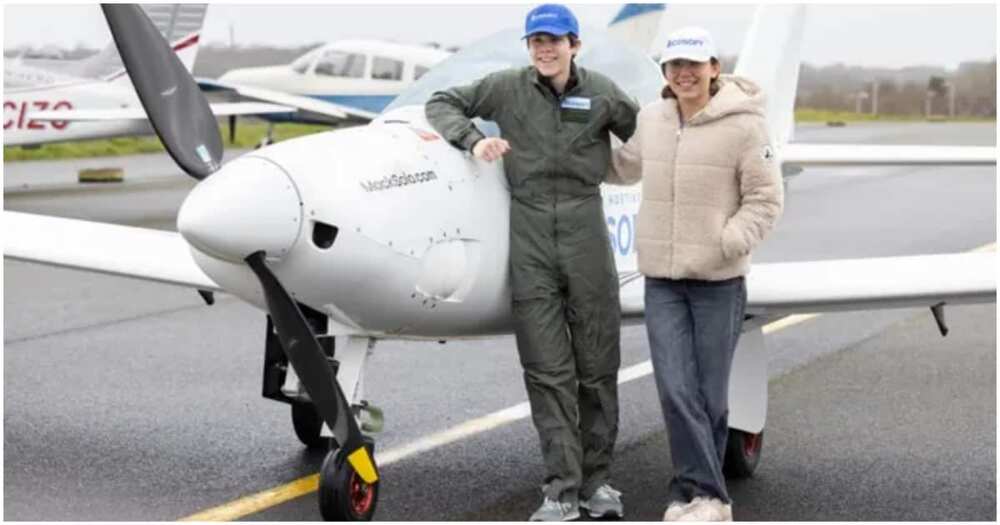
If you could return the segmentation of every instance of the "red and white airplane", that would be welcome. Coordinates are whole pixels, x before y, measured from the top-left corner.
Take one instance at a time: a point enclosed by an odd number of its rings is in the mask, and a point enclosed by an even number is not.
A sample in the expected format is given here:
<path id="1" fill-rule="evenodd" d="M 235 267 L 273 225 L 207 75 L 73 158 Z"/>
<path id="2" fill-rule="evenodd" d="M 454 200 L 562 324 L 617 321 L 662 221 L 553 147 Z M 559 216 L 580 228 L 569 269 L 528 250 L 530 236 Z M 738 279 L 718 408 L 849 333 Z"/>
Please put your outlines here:
<path id="1" fill-rule="evenodd" d="M 511 333 L 508 221 L 510 197 L 501 164 L 480 162 L 444 141 L 425 120 L 423 103 L 431 92 L 496 70 L 528 63 L 517 30 L 501 32 L 461 51 L 431 71 L 367 126 L 321 133 L 262 148 L 221 165 L 222 142 L 212 114 L 193 79 L 135 6 L 111 4 L 104 9 L 143 102 L 165 145 L 182 170 L 200 180 L 180 209 L 177 233 L 4 211 L 4 257 L 179 285 L 203 292 L 227 292 L 267 312 L 265 396 L 290 403 L 297 436 L 307 445 L 324 445 L 323 435 L 331 432 L 339 448 L 329 453 L 320 471 L 319 499 L 322 516 L 329 519 L 370 519 L 378 498 L 379 476 L 368 437 L 356 416 L 372 416 L 362 388 L 363 366 L 376 340 L 396 338 L 444 339 Z M 767 363 L 761 326 L 771 317 L 795 313 L 925 306 L 939 313 L 946 304 L 996 301 L 995 253 L 954 254 L 754 265 L 748 279 L 748 317 L 731 376 L 730 401 L 731 443 L 726 470 L 735 475 L 749 475 L 758 463 L 767 406 Z M 771 95 L 767 112 L 777 156 L 786 171 L 816 165 L 925 164 L 996 165 L 994 148 L 789 144 L 804 17 L 802 6 L 774 5 L 758 10 L 735 72 L 754 79 Z M 641 322 L 643 315 L 643 279 L 636 269 L 633 230 L 642 188 L 604 187 L 603 198 L 621 282 L 621 307 L 625 318 Z M 657 66 L 642 52 L 627 48 L 594 31 L 578 59 L 582 65 L 606 73 L 643 104 L 656 98 L 663 81 Z"/>
<path id="2" fill-rule="evenodd" d="M 77 61 L 16 59 L 9 61 L 5 70 L 3 146 L 33 146 L 48 143 L 149 134 L 153 132 L 114 44 L 89 58 Z M 202 27 L 207 8 L 205 4 L 149 4 L 142 7 L 160 34 L 169 42 L 187 71 L 191 72 L 197 55 Z M 211 112 L 218 117 L 309 114 L 345 120 L 349 114 L 338 105 L 303 97 L 297 97 L 262 89 L 254 89 L 255 101 L 216 103 L 210 105 Z"/>

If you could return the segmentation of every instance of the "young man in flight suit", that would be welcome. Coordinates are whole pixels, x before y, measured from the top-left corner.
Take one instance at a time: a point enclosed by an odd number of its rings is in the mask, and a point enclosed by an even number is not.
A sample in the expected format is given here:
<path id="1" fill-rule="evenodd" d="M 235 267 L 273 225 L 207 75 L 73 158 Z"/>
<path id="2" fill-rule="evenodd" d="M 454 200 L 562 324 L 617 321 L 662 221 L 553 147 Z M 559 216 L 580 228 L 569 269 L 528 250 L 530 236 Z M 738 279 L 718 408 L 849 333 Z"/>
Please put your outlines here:
<path id="1" fill-rule="evenodd" d="M 635 131 L 638 106 L 607 77 L 576 66 L 573 59 L 581 47 L 576 17 L 565 6 L 545 3 L 527 14 L 525 36 L 532 66 L 496 72 L 468 85 L 435 93 L 425 107 L 429 121 L 449 142 L 488 162 L 504 158 L 504 169 L 511 191 L 510 228 L 510 272 L 516 340 L 535 427 L 539 433 L 546 470 L 543 503 L 531 517 L 534 522 L 579 519 L 578 505 L 595 517 L 623 517 L 620 493 L 609 486 L 609 469 L 618 427 L 617 372 L 620 365 L 620 317 L 619 286 L 599 190 L 610 161 L 610 131 L 625 142 Z M 470 121 L 477 116 L 498 124 L 502 138 L 488 138 Z"/>

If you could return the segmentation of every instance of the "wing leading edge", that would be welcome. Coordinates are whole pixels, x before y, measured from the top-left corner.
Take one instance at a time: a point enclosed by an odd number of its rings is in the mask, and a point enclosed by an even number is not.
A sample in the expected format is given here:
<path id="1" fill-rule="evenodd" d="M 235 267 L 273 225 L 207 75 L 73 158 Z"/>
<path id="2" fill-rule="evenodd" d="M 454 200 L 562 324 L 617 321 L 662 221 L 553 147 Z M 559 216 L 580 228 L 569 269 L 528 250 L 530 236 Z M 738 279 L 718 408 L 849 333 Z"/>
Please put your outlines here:
<path id="1" fill-rule="evenodd" d="M 983 303 L 996 302 L 996 252 L 984 252 L 842 260 L 755 264 L 747 278 L 748 299 L 747 312 L 756 315 L 776 315 L 931 306 L 939 304 Z M 643 315 L 644 279 L 637 278 L 622 286 L 621 295 L 623 316 L 636 318 Z"/>
<path id="2" fill-rule="evenodd" d="M 192 257 L 189 246 L 178 233 L 8 211 L 4 211 L 4 257 L 8 258 L 159 282 L 210 291 L 222 291 L 221 287 L 201 271 Z"/>
<path id="3" fill-rule="evenodd" d="M 377 117 L 375 113 L 306 96 L 295 95 L 262 88 L 240 85 L 211 79 L 197 78 L 197 82 L 204 92 L 221 92 L 233 94 L 249 99 L 267 103 L 293 107 L 304 117 L 318 121 L 336 124 L 343 122 L 366 123 Z"/>
<path id="4" fill-rule="evenodd" d="M 59 121 L 74 122 L 97 121 L 136 120 L 149 120 L 145 111 L 140 105 L 130 108 L 83 110 L 48 110 L 28 113 L 27 118 L 43 121 Z M 248 102 L 236 102 L 232 103 L 216 103 L 210 104 L 210 108 L 215 116 L 245 116 L 294 113 L 297 108 L 275 104 Z"/>

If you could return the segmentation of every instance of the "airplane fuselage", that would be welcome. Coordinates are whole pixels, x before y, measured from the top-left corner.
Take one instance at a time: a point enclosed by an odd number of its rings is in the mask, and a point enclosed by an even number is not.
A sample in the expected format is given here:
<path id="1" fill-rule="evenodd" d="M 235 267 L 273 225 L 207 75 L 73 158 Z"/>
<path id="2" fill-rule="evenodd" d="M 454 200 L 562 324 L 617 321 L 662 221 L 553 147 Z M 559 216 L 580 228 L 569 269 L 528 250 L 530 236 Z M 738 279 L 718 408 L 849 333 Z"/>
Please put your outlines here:
<path id="1" fill-rule="evenodd" d="M 228 291 L 263 309 L 264 304 L 258 283 L 241 259 L 262 245 L 260 233 L 273 230 L 275 242 L 267 245 L 272 269 L 296 300 L 328 315 L 337 332 L 422 337 L 474 335 L 510 332 L 510 293 L 507 273 L 510 196 L 501 163 L 481 162 L 449 145 L 425 120 L 422 106 L 396 109 L 368 126 L 317 134 L 262 149 L 235 160 L 194 189 L 179 218 L 179 229 L 193 246 L 196 260 L 209 276 Z M 604 194 L 605 213 L 619 272 L 635 271 L 634 222 L 639 200 L 639 188 L 606 187 Z M 281 168 L 273 177 L 290 180 L 296 194 L 283 201 L 288 213 L 278 214 L 262 206 L 274 206 L 277 198 L 235 203 L 234 194 L 243 191 L 251 161 Z M 232 234 L 218 233 L 217 241 L 199 240 L 192 215 L 215 215 L 211 227 L 218 232 L 221 213 L 247 215 L 247 221 L 261 221 L 257 226 L 236 220 Z M 240 246 L 238 228 L 255 231 L 256 245 Z M 280 224 L 298 222 L 295 233 Z M 286 191 L 277 185 L 271 195 Z M 337 231 L 328 247 L 332 227 Z M 230 165 L 242 171 L 226 171 Z"/>
<path id="2" fill-rule="evenodd" d="M 4 94 L 4 146 L 18 146 L 67 141 L 109 138 L 137 134 L 152 134 L 152 129 L 146 121 L 130 120 L 82 122 L 52 121 L 31 118 L 31 112 L 82 109 L 119 109 L 138 106 L 139 101 L 126 77 L 111 83 L 100 80 L 84 80 L 47 86 L 6 90 Z"/>

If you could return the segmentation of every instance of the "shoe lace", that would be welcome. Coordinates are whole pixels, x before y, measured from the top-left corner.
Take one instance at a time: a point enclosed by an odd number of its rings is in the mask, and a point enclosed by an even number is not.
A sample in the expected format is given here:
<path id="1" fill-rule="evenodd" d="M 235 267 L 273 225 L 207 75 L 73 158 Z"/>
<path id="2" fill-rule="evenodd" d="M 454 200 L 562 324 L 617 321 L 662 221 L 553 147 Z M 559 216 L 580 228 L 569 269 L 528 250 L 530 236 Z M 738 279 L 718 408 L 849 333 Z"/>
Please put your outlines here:
<path id="1" fill-rule="evenodd" d="M 561 512 L 563 513 L 567 511 L 571 505 L 569 503 L 565 503 L 545 497 L 542 506 L 542 510 L 551 510 Z"/>

